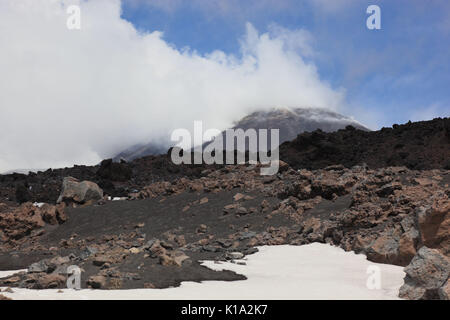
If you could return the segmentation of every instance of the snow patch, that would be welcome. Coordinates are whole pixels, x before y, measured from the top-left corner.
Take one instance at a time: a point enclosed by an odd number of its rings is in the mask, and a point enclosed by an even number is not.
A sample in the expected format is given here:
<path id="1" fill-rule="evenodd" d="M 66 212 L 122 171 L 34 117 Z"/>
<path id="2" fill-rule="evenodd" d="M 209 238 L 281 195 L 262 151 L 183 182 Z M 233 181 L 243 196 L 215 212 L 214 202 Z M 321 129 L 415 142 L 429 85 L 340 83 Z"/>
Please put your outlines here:
<path id="1" fill-rule="evenodd" d="M 246 276 L 248 280 L 226 282 L 222 281 L 184 282 L 178 288 L 156 289 L 111 290 L 97 290 L 85 289 L 81 290 L 63 289 L 61 294 L 57 289 L 36 290 L 13 288 L 14 293 L 1 293 L 13 299 L 155 299 L 163 300 L 168 299 L 193 300 L 198 299 L 350 299 L 398 299 L 398 292 L 405 275 L 403 267 L 384 264 L 379 264 L 368 261 L 364 255 L 347 252 L 340 248 L 325 244 L 315 243 L 310 245 L 296 246 L 285 245 L 277 246 L 266 246 L 258 247 L 259 252 L 237 261 L 245 262 L 245 265 L 230 262 L 216 263 L 212 261 L 203 261 L 203 265 L 214 270 L 231 270 Z M 366 284 L 370 275 L 367 271 L 375 266 L 380 271 L 381 287 L 377 289 L 369 289 Z"/>

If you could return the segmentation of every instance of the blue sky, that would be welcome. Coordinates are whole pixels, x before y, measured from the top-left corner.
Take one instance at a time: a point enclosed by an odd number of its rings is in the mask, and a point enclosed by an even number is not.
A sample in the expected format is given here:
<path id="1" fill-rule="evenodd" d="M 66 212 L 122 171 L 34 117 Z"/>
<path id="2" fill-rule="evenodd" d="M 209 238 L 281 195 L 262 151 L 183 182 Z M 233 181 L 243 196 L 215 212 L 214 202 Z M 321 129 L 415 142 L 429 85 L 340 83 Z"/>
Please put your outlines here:
<path id="1" fill-rule="evenodd" d="M 345 88 L 346 102 L 350 109 L 359 110 L 356 114 L 359 119 L 373 127 L 387 126 L 412 120 L 428 119 L 437 116 L 450 116 L 450 1 L 398 0 L 394 1 L 338 0 L 334 1 L 318 0 L 249 0 L 245 1 L 231 0 L 124 0 L 122 6 L 122 16 L 142 32 L 162 31 L 164 40 L 179 49 L 187 47 L 201 54 L 207 54 L 215 50 L 221 50 L 228 54 L 240 55 L 240 40 L 245 34 L 246 23 L 250 22 L 259 32 L 265 32 L 274 24 L 290 30 L 302 29 L 309 32 L 314 55 L 305 58 L 313 61 L 322 79 L 330 83 L 333 88 Z M 367 30 L 366 25 L 366 9 L 371 3 L 381 7 L 381 30 Z"/>

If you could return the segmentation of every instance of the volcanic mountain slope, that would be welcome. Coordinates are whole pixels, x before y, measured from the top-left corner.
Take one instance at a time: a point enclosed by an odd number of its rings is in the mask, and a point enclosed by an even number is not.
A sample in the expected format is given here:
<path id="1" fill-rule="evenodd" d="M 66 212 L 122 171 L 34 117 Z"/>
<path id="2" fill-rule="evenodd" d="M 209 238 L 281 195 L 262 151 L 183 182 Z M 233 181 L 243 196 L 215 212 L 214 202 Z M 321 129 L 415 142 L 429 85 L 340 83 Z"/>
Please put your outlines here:
<path id="1" fill-rule="evenodd" d="M 267 111 L 256 111 L 236 122 L 232 129 L 241 129 L 245 131 L 249 129 L 254 129 L 258 132 L 261 129 L 279 129 L 279 143 L 274 143 L 274 148 L 278 147 L 281 143 L 292 140 L 300 133 L 312 131 L 319 129 L 325 132 L 333 132 L 337 130 L 342 129 L 349 125 L 364 131 L 369 131 L 369 129 L 352 119 L 332 111 L 326 109 L 312 108 L 274 108 Z M 226 131 L 222 133 L 223 144 L 225 149 L 229 149 L 226 145 Z M 270 131 L 268 135 L 267 149 L 272 150 Z M 249 150 L 248 141 L 244 149 Z"/>
<path id="2" fill-rule="evenodd" d="M 233 129 L 269 129 L 280 129 L 280 143 L 294 139 L 300 133 L 313 131 L 319 129 L 325 132 L 333 132 L 351 125 L 358 129 L 368 131 L 368 129 L 354 120 L 345 116 L 329 110 L 316 108 L 275 108 L 268 111 L 256 111 L 245 117 L 236 123 L 233 127 Z"/>
<path id="3" fill-rule="evenodd" d="M 341 164 L 348 167 L 363 163 L 372 168 L 378 168 L 390 166 L 405 166 L 411 169 L 426 169 L 441 168 L 450 169 L 450 118 L 438 118 L 431 121 L 425 121 L 405 124 L 370 132 L 349 127 L 343 130 L 338 130 L 337 132 L 327 133 L 320 130 L 301 134 L 292 141 L 280 145 L 280 158 L 287 162 L 294 168 L 301 168 L 316 169 L 336 164 Z"/>
<path id="4" fill-rule="evenodd" d="M 153 143 L 149 143 L 147 144 L 138 144 L 131 147 L 121 152 L 114 157 L 112 161 L 119 162 L 122 160 L 129 161 L 151 155 L 157 155 L 165 153 L 169 147 L 169 144 L 165 147 L 159 144 Z"/>
<path id="5" fill-rule="evenodd" d="M 344 128 L 348 125 L 352 125 L 356 128 L 367 131 L 368 129 L 354 120 L 345 116 L 329 110 L 316 108 L 274 108 L 268 111 L 257 111 L 250 114 L 235 123 L 232 129 L 253 129 L 257 130 L 262 129 L 280 129 L 280 143 L 294 139 L 299 134 L 306 131 L 312 131 L 320 129 L 326 132 L 331 132 Z M 149 155 L 155 155 L 165 153 L 171 144 L 168 142 L 162 145 L 153 142 L 148 144 L 141 144 L 133 146 L 121 152 L 113 158 L 116 161 L 124 160 L 129 161 Z"/>

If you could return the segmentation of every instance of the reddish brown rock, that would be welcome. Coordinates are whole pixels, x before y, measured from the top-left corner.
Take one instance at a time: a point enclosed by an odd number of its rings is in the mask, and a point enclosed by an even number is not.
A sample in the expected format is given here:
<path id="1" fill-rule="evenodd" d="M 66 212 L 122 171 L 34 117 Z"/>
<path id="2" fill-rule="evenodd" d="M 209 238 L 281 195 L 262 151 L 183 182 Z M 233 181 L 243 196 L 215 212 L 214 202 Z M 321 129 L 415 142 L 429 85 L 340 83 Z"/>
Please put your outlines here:
<path id="1" fill-rule="evenodd" d="M 155 289 L 156 287 L 153 283 L 147 282 L 145 283 L 144 284 L 144 288 L 151 289 Z"/>
<path id="2" fill-rule="evenodd" d="M 405 232 L 400 238 L 399 243 L 399 256 L 398 260 L 401 265 L 405 265 L 409 263 L 416 254 L 417 253 L 416 249 L 418 241 L 418 232 L 415 230 L 409 232 Z"/>
<path id="3" fill-rule="evenodd" d="M 44 221 L 47 223 L 54 225 L 60 224 L 66 221 L 67 219 L 64 209 L 65 209 L 65 205 L 66 204 L 62 203 L 55 206 L 47 204 L 44 204 L 44 205 L 40 207 L 41 214 Z"/>
<path id="4" fill-rule="evenodd" d="M 203 204 L 208 203 L 208 201 L 209 201 L 207 197 L 204 197 L 200 199 L 199 203 L 200 205 Z"/>
<path id="5" fill-rule="evenodd" d="M 365 248 L 365 250 L 368 260 L 379 263 L 386 263 L 400 265 L 406 265 L 409 261 L 405 262 L 400 258 L 399 245 L 399 235 L 395 231 L 391 230 L 387 230 L 377 237 L 375 241 Z"/>
<path id="6" fill-rule="evenodd" d="M 197 229 L 196 231 L 198 234 L 205 233 L 208 231 L 208 227 L 204 224 L 201 224 Z"/>
<path id="7" fill-rule="evenodd" d="M 239 204 L 235 203 L 237 204 L 231 204 L 224 206 L 223 211 L 225 214 L 229 213 L 233 210 L 234 210 L 239 207 Z"/>
<path id="8" fill-rule="evenodd" d="M 238 193 L 233 196 L 234 201 L 239 201 L 245 198 L 245 194 L 244 196 L 242 193 Z"/>
<path id="9" fill-rule="evenodd" d="M 187 243 L 184 235 L 180 235 L 175 237 L 175 242 L 181 247 L 185 246 L 186 244 Z"/>
<path id="10" fill-rule="evenodd" d="M 432 207 L 427 209 L 421 208 L 418 212 L 418 220 L 422 241 L 425 246 L 432 248 L 436 248 L 440 250 L 446 255 L 450 255 L 450 200 L 445 200 L 437 201 Z"/>
<path id="11" fill-rule="evenodd" d="M 65 276 L 58 274 L 46 274 L 38 277 L 37 280 L 38 286 L 43 289 L 47 289 L 58 288 L 62 287 L 66 284 L 66 280 L 67 280 Z"/>
<path id="12" fill-rule="evenodd" d="M 41 210 L 37 207 L 30 203 L 25 203 L 20 206 L 14 209 L 10 212 L 1 214 L 0 217 L 0 229 L 2 229 L 6 238 L 17 240 L 31 234 L 32 231 L 39 228 L 42 228 L 45 224 L 44 220 L 42 219 Z"/>
<path id="13" fill-rule="evenodd" d="M 186 260 L 190 258 L 182 252 L 180 251 L 176 251 L 168 254 L 163 254 L 159 256 L 159 263 L 164 266 L 176 266 L 181 267 L 181 266 L 185 260 Z"/>
<path id="14" fill-rule="evenodd" d="M 161 245 L 160 241 L 155 241 L 150 247 L 148 250 L 150 254 L 151 257 L 158 257 L 166 254 L 166 249 Z"/>
<path id="15" fill-rule="evenodd" d="M 105 288 L 107 280 L 106 277 L 99 275 L 95 276 L 92 276 L 88 279 L 87 284 L 90 287 L 94 289 L 96 289 Z"/>
<path id="16" fill-rule="evenodd" d="M 347 193 L 345 183 L 332 178 L 333 177 L 325 177 L 327 178 L 318 179 L 314 179 L 311 186 L 313 195 L 319 195 L 326 199 L 332 199 L 334 194 L 339 196 L 343 195 Z"/>

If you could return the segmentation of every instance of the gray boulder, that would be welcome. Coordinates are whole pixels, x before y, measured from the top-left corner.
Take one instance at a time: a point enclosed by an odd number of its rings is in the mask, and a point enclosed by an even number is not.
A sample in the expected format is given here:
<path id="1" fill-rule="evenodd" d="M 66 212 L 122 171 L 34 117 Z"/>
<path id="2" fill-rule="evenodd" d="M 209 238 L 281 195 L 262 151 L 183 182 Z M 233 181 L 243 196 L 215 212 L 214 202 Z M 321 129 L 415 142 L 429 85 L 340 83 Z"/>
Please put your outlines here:
<path id="1" fill-rule="evenodd" d="M 93 201 L 97 201 L 103 198 L 103 191 L 96 183 L 88 181 L 84 181 L 80 182 L 76 179 L 72 177 L 65 177 L 63 181 L 62 191 L 56 203 L 61 203 L 61 202 L 82 204 Z"/>
<path id="2" fill-rule="evenodd" d="M 446 288 L 445 288 L 450 272 L 450 259 L 444 255 L 437 249 L 431 249 L 424 246 L 420 249 L 411 262 L 404 270 L 406 274 L 404 285 L 400 288 L 399 297 L 412 300 L 419 300 L 440 299 L 444 297 Z"/>

